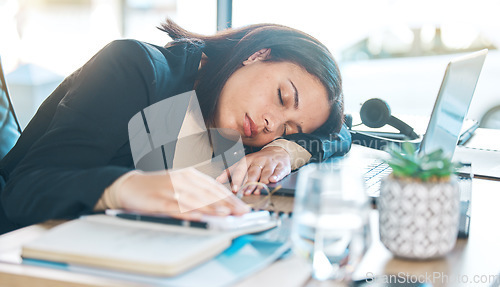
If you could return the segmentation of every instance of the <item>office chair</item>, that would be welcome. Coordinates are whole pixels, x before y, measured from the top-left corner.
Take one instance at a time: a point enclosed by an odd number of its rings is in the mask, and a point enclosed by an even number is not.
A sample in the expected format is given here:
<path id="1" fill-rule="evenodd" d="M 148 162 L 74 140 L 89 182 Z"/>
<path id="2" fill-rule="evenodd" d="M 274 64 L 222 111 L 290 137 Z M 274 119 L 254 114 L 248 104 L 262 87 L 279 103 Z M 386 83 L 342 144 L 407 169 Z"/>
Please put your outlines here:
<path id="1" fill-rule="evenodd" d="M 1 61 L 0 57 L 0 160 L 7 154 L 14 145 L 18 139 L 20 135 L 22 130 L 15 113 L 8 91 L 5 78 Z"/>

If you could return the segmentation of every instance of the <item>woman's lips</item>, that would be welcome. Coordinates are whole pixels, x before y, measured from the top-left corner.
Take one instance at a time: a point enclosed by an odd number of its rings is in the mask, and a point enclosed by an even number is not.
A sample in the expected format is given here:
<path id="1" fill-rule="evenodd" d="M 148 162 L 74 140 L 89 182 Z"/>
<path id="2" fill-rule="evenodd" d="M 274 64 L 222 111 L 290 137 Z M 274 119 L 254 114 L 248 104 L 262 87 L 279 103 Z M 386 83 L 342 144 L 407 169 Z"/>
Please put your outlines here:
<path id="1" fill-rule="evenodd" d="M 245 136 L 250 137 L 254 137 L 257 133 L 257 127 L 250 117 L 246 114 L 245 113 L 244 128 L 244 132 Z"/>

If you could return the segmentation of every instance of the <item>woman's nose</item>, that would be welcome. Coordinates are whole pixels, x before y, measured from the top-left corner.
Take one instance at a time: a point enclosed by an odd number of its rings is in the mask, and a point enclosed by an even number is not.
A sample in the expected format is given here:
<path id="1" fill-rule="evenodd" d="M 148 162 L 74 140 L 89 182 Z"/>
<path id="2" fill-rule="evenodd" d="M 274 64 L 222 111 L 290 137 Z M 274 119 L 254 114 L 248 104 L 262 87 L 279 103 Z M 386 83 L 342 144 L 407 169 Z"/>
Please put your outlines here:
<path id="1" fill-rule="evenodd" d="M 265 127 L 268 131 L 273 132 L 276 126 L 275 119 L 273 115 L 269 113 L 265 113 L 267 114 L 264 114 L 264 121 Z"/>

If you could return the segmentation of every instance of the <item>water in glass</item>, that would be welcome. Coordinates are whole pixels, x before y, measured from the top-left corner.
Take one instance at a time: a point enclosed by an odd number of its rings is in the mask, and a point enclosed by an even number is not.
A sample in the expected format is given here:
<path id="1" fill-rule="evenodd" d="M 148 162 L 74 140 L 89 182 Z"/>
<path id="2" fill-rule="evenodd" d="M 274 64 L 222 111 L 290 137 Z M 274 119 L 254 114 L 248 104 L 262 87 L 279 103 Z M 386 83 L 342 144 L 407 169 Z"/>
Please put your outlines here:
<path id="1" fill-rule="evenodd" d="M 369 229 L 368 222 L 369 202 L 364 190 L 364 184 L 360 174 L 355 169 L 341 163 L 334 164 L 314 164 L 304 167 L 299 174 L 294 206 L 292 234 L 293 248 L 296 253 L 310 261 L 312 268 L 312 276 L 318 280 L 332 280 L 347 281 L 365 252 L 369 241 Z"/>

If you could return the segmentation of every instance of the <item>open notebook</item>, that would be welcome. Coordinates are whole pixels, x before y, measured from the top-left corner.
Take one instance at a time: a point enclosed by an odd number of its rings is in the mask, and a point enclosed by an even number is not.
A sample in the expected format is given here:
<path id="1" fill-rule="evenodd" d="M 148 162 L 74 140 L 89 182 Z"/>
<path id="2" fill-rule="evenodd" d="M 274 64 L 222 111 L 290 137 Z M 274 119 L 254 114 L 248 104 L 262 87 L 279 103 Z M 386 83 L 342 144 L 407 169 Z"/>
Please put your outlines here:
<path id="1" fill-rule="evenodd" d="M 175 276 L 195 266 L 212 259 L 231 245 L 233 239 L 241 235 L 270 229 L 276 225 L 276 221 L 271 221 L 252 227 L 223 232 L 196 228 L 129 220 L 105 215 L 90 215 L 64 223 L 55 227 L 40 237 L 22 247 L 22 257 L 83 266 L 102 268 L 112 270 L 159 276 Z"/>

